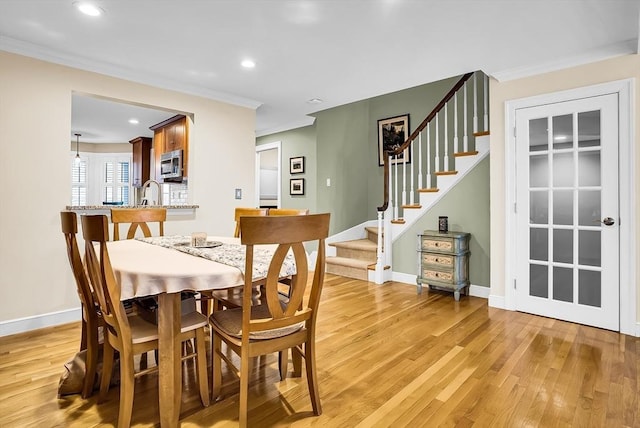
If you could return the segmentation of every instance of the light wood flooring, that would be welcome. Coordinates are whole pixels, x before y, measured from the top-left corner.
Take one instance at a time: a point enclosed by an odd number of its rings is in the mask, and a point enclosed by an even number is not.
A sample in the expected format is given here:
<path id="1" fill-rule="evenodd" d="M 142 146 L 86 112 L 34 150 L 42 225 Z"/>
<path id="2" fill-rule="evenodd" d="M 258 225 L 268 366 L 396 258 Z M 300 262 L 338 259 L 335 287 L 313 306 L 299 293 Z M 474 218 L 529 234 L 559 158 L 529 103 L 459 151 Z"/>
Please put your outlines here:
<path id="1" fill-rule="evenodd" d="M 640 339 L 603 330 L 520 313 L 489 308 L 485 299 L 464 296 L 456 303 L 451 294 L 425 290 L 421 296 L 407 284 L 389 283 L 381 286 L 328 274 L 323 292 L 317 336 L 320 392 L 324 414 L 318 417 L 312 415 L 305 377 L 279 381 L 276 355 L 261 359 L 254 364 L 249 401 L 249 424 L 256 427 L 314 426 L 331 427 L 556 427 L 640 427 L 639 374 Z M 112 387 L 107 401 L 98 405 L 95 396 L 85 401 L 78 394 L 57 399 L 57 384 L 65 362 L 78 350 L 79 322 L 68 325 L 0 338 L 0 427 L 75 427 L 114 426 L 117 417 L 118 387 Z M 232 376 L 226 375 L 225 398 L 205 409 L 200 406 L 192 364 L 185 364 L 181 419 L 183 427 L 237 427 L 237 387 Z M 157 377 L 153 374 L 137 379 L 133 415 L 133 426 L 153 426 L 158 424 Z"/>

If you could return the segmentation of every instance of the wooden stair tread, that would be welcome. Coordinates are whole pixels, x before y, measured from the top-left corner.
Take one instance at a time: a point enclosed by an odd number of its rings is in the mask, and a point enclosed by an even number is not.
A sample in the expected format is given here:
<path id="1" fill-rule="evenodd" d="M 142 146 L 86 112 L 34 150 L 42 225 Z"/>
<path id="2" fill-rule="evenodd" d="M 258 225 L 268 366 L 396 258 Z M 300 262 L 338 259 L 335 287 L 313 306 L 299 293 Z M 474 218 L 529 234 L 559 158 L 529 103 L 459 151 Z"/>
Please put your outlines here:
<path id="1" fill-rule="evenodd" d="M 490 135 L 490 131 L 486 130 L 488 131 L 482 131 L 473 133 L 473 134 L 475 137 L 484 136 Z"/>
<path id="2" fill-rule="evenodd" d="M 330 246 L 343 248 L 347 249 L 367 251 L 373 251 L 373 252 L 377 251 L 377 244 L 367 239 L 357 239 L 359 240 L 343 241 L 339 242 L 329 243 Z"/>
<path id="3" fill-rule="evenodd" d="M 476 151 L 460 152 L 454 153 L 454 157 L 474 156 L 479 153 L 476 149 Z"/>
<path id="4" fill-rule="evenodd" d="M 425 188 L 421 189 L 418 189 L 418 192 L 423 193 L 432 193 L 439 192 L 439 189 L 437 188 Z"/>
<path id="5" fill-rule="evenodd" d="M 457 171 L 439 171 L 434 173 L 436 174 L 434 175 L 438 176 L 455 175 L 459 172 Z"/>
<path id="6" fill-rule="evenodd" d="M 422 206 L 419 204 L 411 204 L 409 205 L 402 205 L 402 208 L 405 209 L 420 209 Z"/>
<path id="7" fill-rule="evenodd" d="M 331 264 L 351 267 L 355 268 L 368 269 L 368 267 L 371 263 L 371 261 L 360 260 L 356 259 L 342 257 L 332 256 L 326 256 L 326 263 Z"/>

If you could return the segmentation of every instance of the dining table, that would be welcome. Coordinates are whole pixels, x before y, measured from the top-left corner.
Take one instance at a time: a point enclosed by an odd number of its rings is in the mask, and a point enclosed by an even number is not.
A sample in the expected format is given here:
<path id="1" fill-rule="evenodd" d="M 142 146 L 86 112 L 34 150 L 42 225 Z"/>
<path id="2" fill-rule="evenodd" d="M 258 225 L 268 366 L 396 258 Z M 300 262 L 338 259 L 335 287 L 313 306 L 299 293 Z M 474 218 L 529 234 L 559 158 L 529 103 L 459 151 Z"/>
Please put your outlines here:
<path id="1" fill-rule="evenodd" d="M 181 294 L 184 290 L 197 292 L 231 288 L 244 284 L 244 249 L 239 238 L 209 236 L 205 245 L 201 247 L 190 246 L 190 236 L 171 236 L 165 237 L 132 239 L 108 242 L 107 247 L 113 271 L 121 288 L 121 300 L 151 296 L 157 296 L 159 391 L 160 427 L 177 427 L 179 423 L 182 384 L 181 361 L 181 344 L 178 340 L 181 316 Z M 263 260 L 257 263 L 253 273 L 253 281 L 266 276 L 269 258 L 276 246 L 263 246 L 259 255 Z M 295 264 L 292 259 L 284 265 L 281 272 L 282 276 L 295 274 Z"/>

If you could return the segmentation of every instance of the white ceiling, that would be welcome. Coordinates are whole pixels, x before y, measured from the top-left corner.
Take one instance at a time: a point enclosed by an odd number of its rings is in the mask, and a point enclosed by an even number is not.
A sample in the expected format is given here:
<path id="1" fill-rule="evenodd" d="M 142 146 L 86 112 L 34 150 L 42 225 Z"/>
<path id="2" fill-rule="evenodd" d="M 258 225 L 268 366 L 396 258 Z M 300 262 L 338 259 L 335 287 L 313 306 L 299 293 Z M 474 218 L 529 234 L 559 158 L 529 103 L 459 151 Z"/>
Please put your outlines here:
<path id="1" fill-rule="evenodd" d="M 257 108 L 256 132 L 258 136 L 313 123 L 309 113 L 480 69 L 501 80 L 624 54 L 637 53 L 640 0 L 332 0 L 138 0 L 134 1 L 94 0 L 105 12 L 100 18 L 85 17 L 74 8 L 71 0 L 0 0 L 0 49 L 139 82 Z M 129 123 L 99 124 L 109 114 L 97 99 L 86 101 L 83 118 L 74 114 L 72 134 L 82 127 L 88 135 L 111 130 L 115 139 L 120 129 L 127 133 L 123 140 L 133 139 Z M 239 63 L 247 57 L 256 61 L 255 69 L 243 69 Z M 103 109 L 101 114 L 90 114 L 93 105 Z M 322 104 L 308 104 L 311 98 L 323 99 Z"/>

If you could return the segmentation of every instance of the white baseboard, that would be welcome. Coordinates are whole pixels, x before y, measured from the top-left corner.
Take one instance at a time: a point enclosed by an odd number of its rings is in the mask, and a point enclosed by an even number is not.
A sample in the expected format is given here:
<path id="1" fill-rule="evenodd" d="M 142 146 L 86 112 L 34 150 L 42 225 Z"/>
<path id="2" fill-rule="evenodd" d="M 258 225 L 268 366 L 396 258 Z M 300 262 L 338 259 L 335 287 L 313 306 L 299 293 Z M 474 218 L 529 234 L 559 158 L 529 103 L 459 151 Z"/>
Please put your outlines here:
<path id="1" fill-rule="evenodd" d="M 4 321 L 0 322 L 0 337 L 29 331 L 58 325 L 81 320 L 82 316 L 80 307 L 72 309 L 34 316 Z"/>
<path id="2" fill-rule="evenodd" d="M 506 306 L 506 301 L 505 296 L 503 296 L 489 295 L 488 299 L 490 299 L 488 303 L 490 307 L 508 310 Z"/>
<path id="3" fill-rule="evenodd" d="M 417 287 L 417 276 L 415 275 L 398 272 L 392 272 L 391 279 L 392 277 L 392 281 L 397 282 L 404 283 L 410 286 Z M 490 294 L 490 289 L 491 288 L 472 284 L 469 287 L 469 295 L 471 296 L 483 298 L 489 298 Z"/>

